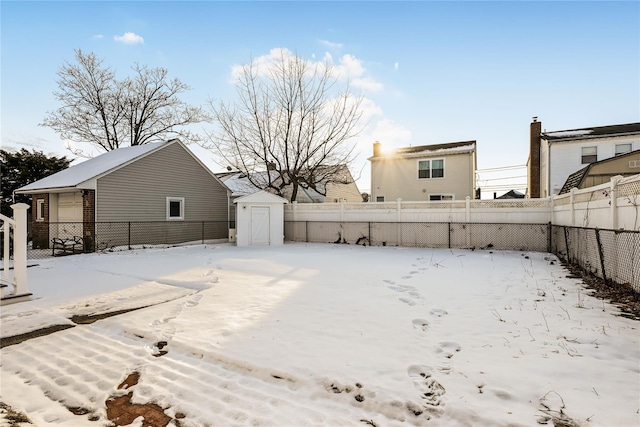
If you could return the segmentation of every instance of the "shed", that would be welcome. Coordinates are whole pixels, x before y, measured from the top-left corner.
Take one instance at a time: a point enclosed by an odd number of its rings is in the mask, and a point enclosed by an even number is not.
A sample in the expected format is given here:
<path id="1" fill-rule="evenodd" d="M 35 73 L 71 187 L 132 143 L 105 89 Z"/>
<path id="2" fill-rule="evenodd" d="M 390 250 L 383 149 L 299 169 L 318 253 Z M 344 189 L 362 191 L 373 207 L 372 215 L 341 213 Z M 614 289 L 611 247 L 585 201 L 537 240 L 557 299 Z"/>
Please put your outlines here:
<path id="1" fill-rule="evenodd" d="M 277 245 L 282 245 L 284 240 L 284 204 L 289 203 L 286 199 L 263 190 L 252 194 L 238 198 L 234 202 L 236 205 L 236 241 L 238 246 Z"/>

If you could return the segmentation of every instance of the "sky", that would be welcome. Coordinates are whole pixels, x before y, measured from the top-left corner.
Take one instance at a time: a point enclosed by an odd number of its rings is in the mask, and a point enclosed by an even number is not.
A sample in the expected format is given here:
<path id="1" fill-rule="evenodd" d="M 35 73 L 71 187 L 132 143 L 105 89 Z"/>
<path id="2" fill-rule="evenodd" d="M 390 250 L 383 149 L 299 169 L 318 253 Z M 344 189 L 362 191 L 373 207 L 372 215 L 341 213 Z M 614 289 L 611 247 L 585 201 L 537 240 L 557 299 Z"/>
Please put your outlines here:
<path id="1" fill-rule="evenodd" d="M 25 148 L 73 157 L 55 131 L 39 126 L 48 112 L 59 107 L 52 94 L 56 90 L 57 70 L 66 62 L 73 62 L 75 48 L 94 53 L 121 78 L 130 74 L 133 64 L 168 68 L 170 77 L 177 77 L 192 88 L 181 98 L 195 105 L 205 105 L 209 99 L 232 102 L 236 99 L 231 77 L 233 67 L 271 54 L 276 49 L 286 49 L 312 61 L 330 58 L 343 81 L 348 75 L 353 91 L 364 98 L 362 132 L 353 140 L 358 156 L 351 169 L 362 192 L 370 189 L 369 157 L 375 140 L 390 148 L 477 140 L 478 170 L 505 168 L 502 175 L 481 172 L 479 185 L 490 191 L 492 186 L 504 191 L 511 185 L 524 190 L 526 170 L 522 167 L 528 158 L 529 124 L 535 115 L 547 131 L 638 122 L 640 113 L 640 2 L 469 1 L 353 2 L 301 1 L 297 2 L 141 1 L 137 2 L 101 1 L 0 1 L 1 23 L 1 143 L 3 148 Z M 212 153 L 195 146 L 191 148 L 215 172 L 224 170 Z"/>
<path id="2" fill-rule="evenodd" d="M 168 426 L 440 426 L 548 426 L 631 427 L 638 426 L 640 398 L 640 339 L 637 320 L 620 316 L 620 308 L 596 298 L 549 253 L 535 252 L 414 248 L 292 243 L 276 246 L 240 247 L 226 243 L 87 254 L 41 259 L 27 270 L 32 301 L 2 306 L 0 334 L 4 339 L 57 324 L 71 328 L 0 348 L 0 401 L 29 417 L 33 424 L 77 427 L 107 425 L 106 401 L 130 393 L 133 404 L 158 403 L 169 418 L 184 417 Z M 71 317 L 103 314 L 135 308 L 139 309 L 86 324 L 74 324 Z M 118 386 L 135 371 L 140 377 L 127 388 Z M 143 426 L 141 418 L 130 425 Z"/>

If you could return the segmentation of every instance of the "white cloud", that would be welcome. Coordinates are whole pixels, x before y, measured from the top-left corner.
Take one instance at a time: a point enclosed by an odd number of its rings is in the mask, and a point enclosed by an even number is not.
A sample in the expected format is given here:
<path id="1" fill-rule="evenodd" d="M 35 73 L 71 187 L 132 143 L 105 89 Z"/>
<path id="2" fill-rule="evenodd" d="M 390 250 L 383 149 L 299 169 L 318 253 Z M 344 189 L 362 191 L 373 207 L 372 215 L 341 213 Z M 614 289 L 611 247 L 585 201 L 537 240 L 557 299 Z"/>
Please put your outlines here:
<path id="1" fill-rule="evenodd" d="M 325 40 L 319 40 L 319 43 L 322 44 L 322 45 L 332 49 L 339 49 L 343 47 L 343 45 L 342 43 L 338 43 L 332 42 Z"/>
<path id="2" fill-rule="evenodd" d="M 375 92 L 379 92 L 383 90 L 383 84 L 377 81 L 372 77 L 368 76 L 361 60 L 350 54 L 345 54 L 340 59 L 338 64 L 334 64 L 334 69 L 338 77 L 344 79 L 350 79 L 352 86 L 368 91 Z M 326 53 L 324 58 L 331 62 L 332 62 L 332 58 L 330 54 Z"/>
<path id="3" fill-rule="evenodd" d="M 120 36 L 114 36 L 114 40 L 118 42 L 121 42 L 125 44 L 142 44 L 144 43 L 144 39 L 143 37 L 132 32 L 127 32 Z"/>
<path id="4" fill-rule="evenodd" d="M 395 70 L 397 71 L 399 68 L 399 63 L 397 62 L 395 62 L 394 67 Z"/>
<path id="5" fill-rule="evenodd" d="M 104 36 L 101 34 L 96 34 L 91 37 L 92 40 L 98 40 L 103 39 Z"/>
<path id="6" fill-rule="evenodd" d="M 372 92 L 379 92 L 383 90 L 383 84 L 377 81 L 372 77 L 368 75 L 362 61 L 354 56 L 349 54 L 343 55 L 336 64 L 331 53 L 325 51 L 322 60 L 316 60 L 315 54 L 311 56 L 310 63 L 320 65 L 323 63 L 331 64 L 336 77 L 342 80 L 349 80 L 352 87 Z M 286 48 L 272 48 L 269 53 L 253 59 L 254 65 L 256 65 L 258 70 L 258 74 L 263 75 L 265 74 L 274 60 L 278 60 L 282 55 L 286 58 L 296 55 Z M 231 67 L 232 82 L 235 82 L 240 75 L 244 65 L 236 64 Z"/>

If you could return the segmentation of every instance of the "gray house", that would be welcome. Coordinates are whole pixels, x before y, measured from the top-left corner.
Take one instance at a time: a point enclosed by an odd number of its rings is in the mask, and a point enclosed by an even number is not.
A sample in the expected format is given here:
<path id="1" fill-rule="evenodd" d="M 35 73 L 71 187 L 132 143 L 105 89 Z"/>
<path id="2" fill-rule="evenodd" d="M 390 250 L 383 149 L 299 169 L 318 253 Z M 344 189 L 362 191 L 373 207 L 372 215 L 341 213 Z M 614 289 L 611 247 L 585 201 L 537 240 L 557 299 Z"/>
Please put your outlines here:
<path id="1" fill-rule="evenodd" d="M 34 248 L 49 248 L 54 242 L 74 240 L 81 250 L 87 252 L 112 246 L 163 243 L 168 244 L 228 238 L 229 201 L 230 191 L 180 140 L 173 139 L 168 141 L 123 148 L 111 151 L 18 189 L 16 193 L 32 195 L 32 224 L 31 233 Z"/>

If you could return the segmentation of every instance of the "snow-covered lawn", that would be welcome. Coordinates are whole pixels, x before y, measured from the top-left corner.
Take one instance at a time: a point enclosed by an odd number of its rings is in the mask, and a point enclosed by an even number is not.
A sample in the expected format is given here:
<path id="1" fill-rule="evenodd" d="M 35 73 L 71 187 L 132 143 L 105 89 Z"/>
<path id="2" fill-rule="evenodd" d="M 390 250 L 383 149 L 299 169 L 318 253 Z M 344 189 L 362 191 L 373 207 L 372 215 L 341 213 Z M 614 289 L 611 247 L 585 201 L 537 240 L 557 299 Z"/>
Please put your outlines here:
<path id="1" fill-rule="evenodd" d="M 637 426 L 640 421 L 640 322 L 617 316 L 619 309 L 591 296 L 578 279 L 572 279 L 552 254 L 310 244 L 286 244 L 280 247 L 247 248 L 221 244 L 75 256 L 43 260 L 29 270 L 30 289 L 39 300 L 1 307 L 3 338 L 56 324 L 72 324 L 69 317 L 150 306 L 2 348 L 0 401 L 28 415 L 36 425 L 89 426 L 107 425 L 105 400 L 132 391 L 134 403 L 157 402 L 171 418 L 179 413 L 179 425 L 354 426 L 535 426 L 539 423 L 590 426 Z M 138 384 L 124 391 L 116 388 L 132 371 L 141 374 Z M 89 413 L 75 416 L 66 407 L 84 408 Z"/>

